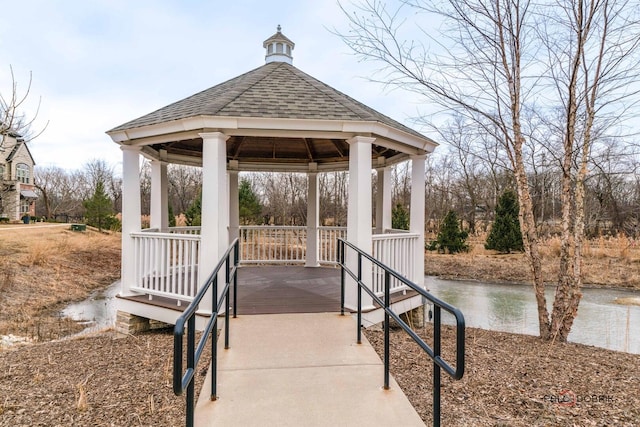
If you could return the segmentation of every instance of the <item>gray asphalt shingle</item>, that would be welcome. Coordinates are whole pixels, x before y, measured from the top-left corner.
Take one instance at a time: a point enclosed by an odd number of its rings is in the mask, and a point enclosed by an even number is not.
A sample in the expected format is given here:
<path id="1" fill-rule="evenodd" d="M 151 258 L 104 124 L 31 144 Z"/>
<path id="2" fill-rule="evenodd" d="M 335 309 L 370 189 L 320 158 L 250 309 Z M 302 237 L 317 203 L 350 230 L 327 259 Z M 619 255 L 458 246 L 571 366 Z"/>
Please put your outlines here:
<path id="1" fill-rule="evenodd" d="M 289 64 L 282 62 L 272 62 L 148 114 L 119 126 L 109 132 L 119 131 L 193 117 L 204 116 L 306 119 L 352 121 L 368 121 L 379 122 L 419 137 L 425 137 L 412 129 L 386 116 L 340 92 Z"/>

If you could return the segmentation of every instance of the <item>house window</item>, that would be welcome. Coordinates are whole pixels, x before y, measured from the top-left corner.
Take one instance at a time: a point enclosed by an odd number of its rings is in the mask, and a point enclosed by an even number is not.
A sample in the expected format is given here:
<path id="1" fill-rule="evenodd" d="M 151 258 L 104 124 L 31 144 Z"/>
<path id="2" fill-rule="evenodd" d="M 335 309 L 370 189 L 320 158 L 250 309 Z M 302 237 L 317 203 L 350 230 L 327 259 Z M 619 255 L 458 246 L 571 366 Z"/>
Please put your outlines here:
<path id="1" fill-rule="evenodd" d="M 4 180 L 5 178 L 5 166 L 4 164 L 0 164 L 0 180 Z"/>
<path id="2" fill-rule="evenodd" d="M 277 43 L 276 46 L 276 53 L 283 53 L 283 44 L 281 43 Z"/>
<path id="3" fill-rule="evenodd" d="M 21 182 L 23 183 L 27 183 L 28 185 L 30 178 L 30 170 L 29 166 L 23 163 L 21 163 L 17 165 L 16 170 L 16 179 Z"/>
<path id="4" fill-rule="evenodd" d="M 21 216 L 24 214 L 29 214 L 30 212 L 31 201 L 27 199 L 22 199 L 20 205 L 20 210 Z"/>

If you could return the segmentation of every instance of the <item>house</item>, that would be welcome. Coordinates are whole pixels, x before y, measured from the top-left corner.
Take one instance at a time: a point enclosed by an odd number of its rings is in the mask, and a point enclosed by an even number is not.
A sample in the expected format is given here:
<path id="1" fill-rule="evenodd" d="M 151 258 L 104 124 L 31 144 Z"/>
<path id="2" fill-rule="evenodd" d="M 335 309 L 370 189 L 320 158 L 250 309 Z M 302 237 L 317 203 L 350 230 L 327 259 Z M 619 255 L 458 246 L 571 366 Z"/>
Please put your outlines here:
<path id="1" fill-rule="evenodd" d="M 425 157 L 438 146 L 434 141 L 342 93 L 293 66 L 294 43 L 278 31 L 263 43 L 266 64 L 234 78 L 112 129 L 106 133 L 121 147 L 123 157 L 122 250 L 121 289 L 117 303 L 119 317 L 130 319 L 134 316 L 173 323 L 179 314 L 174 308 L 186 306 L 213 270 L 229 245 L 244 229 L 239 223 L 238 174 L 245 171 L 306 173 L 307 177 L 307 224 L 299 230 L 294 227 L 266 227 L 247 230 L 252 235 L 259 235 L 258 259 L 240 255 L 241 262 L 270 263 L 300 263 L 309 268 L 335 263 L 336 238 L 344 238 L 422 287 L 424 278 L 424 245 Z M 181 164 L 201 167 L 203 172 L 202 205 L 202 226 L 197 228 L 167 227 L 167 164 Z M 349 171 L 349 190 L 347 228 L 323 227 L 319 224 L 318 173 Z M 410 231 L 391 230 L 391 166 L 404 160 L 412 163 Z M 150 160 L 152 171 L 151 194 L 151 228 L 141 231 L 140 180 L 139 166 L 141 155 Z M 301 254 L 293 259 L 270 259 L 268 249 L 279 242 L 293 242 L 288 237 L 293 232 L 299 233 L 295 240 L 301 243 L 293 251 L 285 247 L 278 254 Z M 364 264 L 366 286 L 380 294 L 380 274 Z M 349 277 L 344 306 L 354 310 L 358 301 L 356 283 Z M 376 310 L 372 298 L 365 294 L 362 299 L 363 310 Z M 198 314 L 212 314 L 212 302 L 201 303 Z M 374 169 L 379 182 L 374 200 L 371 179 Z M 422 302 L 419 294 L 406 309 L 418 307 Z M 372 222 L 372 203 L 377 205 L 374 229 Z M 394 291 L 405 292 L 400 284 Z"/>
<path id="2" fill-rule="evenodd" d="M 35 202 L 38 197 L 34 190 L 34 169 L 35 163 L 26 142 L 17 132 L 9 131 L 0 136 L 0 217 L 5 221 L 17 221 L 26 215 L 35 216 Z"/>

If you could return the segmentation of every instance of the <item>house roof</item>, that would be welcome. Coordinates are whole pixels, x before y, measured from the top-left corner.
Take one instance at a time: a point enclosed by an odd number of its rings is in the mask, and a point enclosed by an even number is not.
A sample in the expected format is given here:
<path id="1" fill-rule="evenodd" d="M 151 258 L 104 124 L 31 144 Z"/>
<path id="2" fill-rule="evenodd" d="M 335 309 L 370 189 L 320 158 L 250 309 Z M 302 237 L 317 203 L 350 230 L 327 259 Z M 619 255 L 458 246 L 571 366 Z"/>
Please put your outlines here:
<path id="1" fill-rule="evenodd" d="M 22 141 L 18 140 L 6 158 L 6 162 L 11 162 L 22 146 L 25 149 L 31 160 L 33 166 L 34 164 L 35 166 L 35 162 L 33 157 L 26 143 Z"/>

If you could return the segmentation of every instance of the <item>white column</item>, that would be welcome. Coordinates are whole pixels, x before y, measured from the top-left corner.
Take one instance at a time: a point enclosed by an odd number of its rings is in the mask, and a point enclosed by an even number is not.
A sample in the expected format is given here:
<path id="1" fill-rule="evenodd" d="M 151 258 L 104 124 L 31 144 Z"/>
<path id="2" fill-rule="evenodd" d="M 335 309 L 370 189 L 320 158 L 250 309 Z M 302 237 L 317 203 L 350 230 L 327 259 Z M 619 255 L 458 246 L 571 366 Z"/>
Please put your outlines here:
<path id="1" fill-rule="evenodd" d="M 372 144 L 376 139 L 371 137 L 356 136 L 347 141 L 350 145 L 349 152 L 349 185 L 347 227 L 347 240 L 367 254 L 372 254 L 372 220 L 371 155 Z M 357 309 L 357 288 L 354 280 L 350 279 L 346 282 L 345 297 L 345 306 L 350 309 Z M 362 281 L 369 286 L 372 286 L 372 267 L 370 262 L 362 262 Z M 363 290 L 362 295 L 362 309 L 373 309 L 373 302 L 370 296 Z M 348 256 L 347 262 L 350 269 L 357 274 L 357 260 L 355 256 Z"/>
<path id="2" fill-rule="evenodd" d="M 228 172 L 229 184 L 229 242 L 230 242 L 239 237 L 239 174 L 237 170 L 231 170 Z"/>
<path id="3" fill-rule="evenodd" d="M 305 267 L 318 267 L 319 265 L 318 259 L 319 253 L 319 228 L 319 211 L 318 207 L 319 203 L 319 197 L 317 172 L 309 172 L 307 175 L 308 179 L 307 200 L 307 242 Z M 310 166 L 310 170 L 315 170 L 317 164 L 313 163 Z"/>
<path id="4" fill-rule="evenodd" d="M 165 231 L 168 227 L 168 186 L 167 163 L 159 160 L 151 160 L 151 216 L 150 227 Z"/>
<path id="5" fill-rule="evenodd" d="M 391 204 L 391 173 L 389 167 L 385 167 L 381 168 L 377 168 L 377 183 L 376 206 L 376 234 L 383 234 L 384 230 L 391 229 L 392 222 L 391 219 L 391 213 L 392 209 Z"/>
<path id="6" fill-rule="evenodd" d="M 412 163 L 411 190 L 410 223 L 410 231 L 413 233 L 418 233 L 419 237 L 415 245 L 414 252 L 415 256 L 414 265 L 414 271 L 412 275 L 412 281 L 420 286 L 424 286 L 424 256 L 425 248 L 424 236 L 425 222 L 424 218 L 425 212 L 425 163 L 426 155 L 416 155 L 411 157 Z"/>
<path id="7" fill-rule="evenodd" d="M 122 190 L 122 234 L 121 273 L 121 295 L 131 295 L 130 287 L 137 285 L 135 269 L 136 267 L 136 252 L 134 239 L 129 235 L 133 232 L 140 231 L 141 227 L 141 217 L 140 168 L 140 147 L 120 146 L 123 153 Z"/>
<path id="8" fill-rule="evenodd" d="M 203 180 L 202 192 L 201 237 L 199 260 L 199 276 L 200 286 L 202 286 L 219 261 L 229 244 L 228 222 L 229 203 L 226 164 L 226 141 L 229 137 L 221 132 L 200 133 L 203 140 L 202 176 Z M 210 313 L 212 309 L 210 297 L 206 296 L 200 306 L 200 311 Z M 224 273 L 222 272 L 218 279 L 220 295 L 224 284 Z"/>

